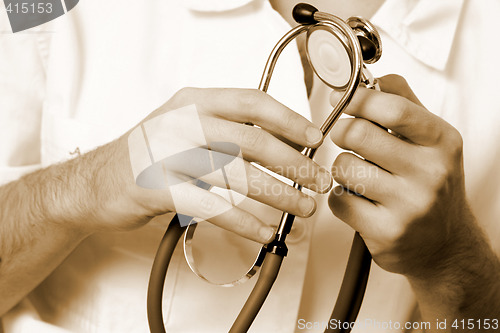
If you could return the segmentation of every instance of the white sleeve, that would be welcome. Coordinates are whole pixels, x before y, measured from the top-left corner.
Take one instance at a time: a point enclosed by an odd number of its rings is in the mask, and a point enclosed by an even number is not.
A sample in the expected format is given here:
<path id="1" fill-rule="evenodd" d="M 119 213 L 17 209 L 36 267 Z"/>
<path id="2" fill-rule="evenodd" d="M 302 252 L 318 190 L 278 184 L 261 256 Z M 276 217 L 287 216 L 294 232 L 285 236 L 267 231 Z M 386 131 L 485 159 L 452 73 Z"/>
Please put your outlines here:
<path id="1" fill-rule="evenodd" d="M 0 185 L 19 178 L 24 174 L 34 171 L 40 167 L 40 136 L 42 108 L 45 88 L 45 66 L 50 35 L 46 28 L 34 28 L 26 32 L 12 33 L 3 3 L 0 7 Z M 24 299 L 21 303 L 5 314 L 0 322 L 0 332 L 46 332 L 45 327 L 51 326 L 42 322 L 38 317 L 36 311 L 28 300 Z M 51 328 L 50 332 L 65 332 L 59 329 Z M 10 320 L 15 316 L 21 317 L 25 320 Z"/>
<path id="2" fill-rule="evenodd" d="M 5 9 L 0 11 L 0 185 L 20 177 L 21 175 L 39 168 L 40 164 L 40 132 L 42 108 L 45 86 L 45 74 L 44 65 L 47 54 L 47 47 L 51 33 L 41 28 L 30 29 L 26 32 L 12 33 Z"/>
<path id="3" fill-rule="evenodd" d="M 18 333 L 28 333 L 32 332 L 43 333 L 69 333 L 71 332 L 64 329 L 45 322 L 41 319 L 32 303 L 26 298 L 25 298 L 5 315 L 4 314 L 3 320 L 4 324 L 3 329 L 5 333 L 13 332 Z M 0 333 L 2 332 L 2 322 L 0 322 Z"/>

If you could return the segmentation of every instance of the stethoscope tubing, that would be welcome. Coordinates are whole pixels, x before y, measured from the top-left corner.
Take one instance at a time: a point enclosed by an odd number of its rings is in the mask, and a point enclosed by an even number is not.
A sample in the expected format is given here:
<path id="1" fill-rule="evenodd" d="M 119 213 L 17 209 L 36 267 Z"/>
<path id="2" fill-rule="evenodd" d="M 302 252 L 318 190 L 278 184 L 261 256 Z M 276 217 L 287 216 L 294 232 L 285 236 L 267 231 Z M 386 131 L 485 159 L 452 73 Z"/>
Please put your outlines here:
<path id="1" fill-rule="evenodd" d="M 361 306 L 369 275 L 371 264 L 371 256 L 359 234 L 355 233 L 346 269 L 334 309 L 330 318 L 329 324 L 334 320 L 338 323 L 353 323 L 356 319 L 358 313 Z M 186 228 L 181 226 L 177 214 L 176 214 L 170 223 L 162 239 L 153 262 L 148 288 L 147 301 L 147 309 L 148 321 L 151 333 L 165 333 L 162 308 L 164 284 L 170 261 L 176 246 Z M 270 253 L 266 256 L 255 286 L 229 332 L 246 332 L 253 322 L 268 295 L 277 276 L 284 257 L 277 254 Z M 337 328 L 327 327 L 324 333 L 349 333 L 351 329 L 336 324 Z"/>
<path id="2" fill-rule="evenodd" d="M 173 253 L 178 242 L 186 228 L 181 225 L 177 214 L 174 215 L 161 241 L 153 262 L 149 282 L 147 296 L 147 309 L 148 321 L 151 333 L 165 333 L 162 306 L 163 302 L 163 290 L 167 272 Z"/>

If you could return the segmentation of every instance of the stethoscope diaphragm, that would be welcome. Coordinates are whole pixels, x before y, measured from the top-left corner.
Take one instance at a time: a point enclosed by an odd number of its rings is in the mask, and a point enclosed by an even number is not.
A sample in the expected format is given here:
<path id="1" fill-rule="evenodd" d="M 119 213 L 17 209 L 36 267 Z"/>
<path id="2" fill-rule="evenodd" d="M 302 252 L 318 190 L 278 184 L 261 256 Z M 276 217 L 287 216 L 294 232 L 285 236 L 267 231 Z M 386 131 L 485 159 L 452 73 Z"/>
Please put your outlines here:
<path id="1" fill-rule="evenodd" d="M 347 44 L 340 32 L 331 27 L 319 24 L 310 28 L 307 33 L 306 51 L 309 62 L 316 75 L 327 85 L 332 88 L 338 90 L 344 90 L 347 86 L 351 77 L 352 71 L 352 63 L 347 48 Z"/>

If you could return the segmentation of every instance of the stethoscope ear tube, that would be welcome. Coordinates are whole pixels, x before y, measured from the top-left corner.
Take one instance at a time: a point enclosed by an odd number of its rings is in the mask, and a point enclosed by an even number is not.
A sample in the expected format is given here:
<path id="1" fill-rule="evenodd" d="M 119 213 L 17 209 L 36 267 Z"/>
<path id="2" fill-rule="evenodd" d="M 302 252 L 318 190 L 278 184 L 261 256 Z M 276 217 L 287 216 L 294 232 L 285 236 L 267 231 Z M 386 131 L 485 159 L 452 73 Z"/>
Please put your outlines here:
<path id="1" fill-rule="evenodd" d="M 165 333 L 162 306 L 163 290 L 168 267 L 173 253 L 178 242 L 186 228 L 181 226 L 177 213 L 171 221 L 161 241 L 155 257 L 152 266 L 148 288 L 147 299 L 147 307 L 148 321 L 151 333 Z"/>
<path id="2" fill-rule="evenodd" d="M 247 332 L 256 317 L 267 297 L 278 275 L 284 256 L 273 253 L 268 253 L 265 258 L 255 285 L 252 291 L 235 321 L 230 329 L 229 333 L 240 333 Z"/>
<path id="3" fill-rule="evenodd" d="M 337 323 L 337 325 L 328 325 L 324 333 L 350 333 L 352 325 L 356 320 L 358 314 L 363 300 L 371 266 L 372 257 L 359 233 L 355 232 L 347 265 L 341 286 L 333 312 L 328 323 Z M 345 327 L 340 323 L 349 323 Z M 330 326 L 339 327 L 334 329 Z"/>

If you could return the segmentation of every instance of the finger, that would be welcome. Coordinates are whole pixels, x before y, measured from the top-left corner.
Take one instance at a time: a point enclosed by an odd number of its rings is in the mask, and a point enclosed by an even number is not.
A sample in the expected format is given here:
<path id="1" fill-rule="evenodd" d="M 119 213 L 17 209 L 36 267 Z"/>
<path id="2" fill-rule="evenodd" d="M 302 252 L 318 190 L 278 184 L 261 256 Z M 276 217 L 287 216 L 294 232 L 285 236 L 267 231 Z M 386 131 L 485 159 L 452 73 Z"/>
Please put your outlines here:
<path id="1" fill-rule="evenodd" d="M 373 235 L 381 235 L 380 225 L 377 223 L 382 209 L 364 197 L 358 196 L 341 186 L 336 186 L 330 193 L 328 201 L 330 208 L 334 215 L 360 233 L 363 237 Z M 374 217 L 378 217 L 375 222 Z"/>
<path id="2" fill-rule="evenodd" d="M 376 79 L 378 84 L 379 84 L 381 91 L 392 94 L 398 95 L 405 98 L 418 105 L 423 107 L 423 105 L 414 93 L 408 84 L 405 78 L 399 75 L 394 74 L 390 74 Z"/>
<path id="3" fill-rule="evenodd" d="M 174 172 L 175 176 L 180 173 L 187 176 L 224 189 L 231 190 L 278 209 L 302 217 L 308 217 L 312 215 L 316 209 L 316 204 L 314 199 L 293 187 L 282 182 L 270 175 L 238 157 L 214 151 L 204 150 L 198 154 L 200 158 L 186 159 L 176 164 L 169 164 L 169 172 Z M 232 192 L 228 192 L 229 199 L 233 205 L 237 205 L 233 197 Z M 210 154 L 211 161 L 203 157 Z M 208 162 L 203 163 L 199 162 L 204 160 Z"/>
<path id="4" fill-rule="evenodd" d="M 447 125 L 443 120 L 420 106 L 401 96 L 360 87 L 356 92 L 351 102 L 344 112 L 356 117 L 367 119 L 393 131 L 417 144 L 424 145 L 434 145 L 438 143 Z M 335 104 L 342 94 L 334 91 L 331 95 L 331 103 Z"/>
<path id="5" fill-rule="evenodd" d="M 259 126 L 274 134 L 281 136 L 299 145 L 310 147 L 317 147 L 321 144 L 323 137 L 321 132 L 318 127 L 299 114 L 281 104 L 265 93 L 258 90 L 246 89 L 207 89 L 185 88 L 176 94 L 172 105 L 185 105 L 191 103 L 195 103 L 199 112 L 212 115 L 235 122 L 244 123 L 251 123 Z"/>
<path id="6" fill-rule="evenodd" d="M 213 146 L 215 142 L 230 142 L 234 143 L 240 147 L 244 159 L 252 162 L 256 162 L 268 169 L 292 180 L 299 184 L 317 192 L 324 193 L 331 189 L 332 183 L 331 175 L 328 171 L 321 167 L 309 158 L 300 153 L 264 130 L 254 127 L 233 123 L 222 119 L 208 118 L 203 120 L 205 136 L 211 148 L 220 151 L 225 147 L 219 149 Z"/>
<path id="7" fill-rule="evenodd" d="M 173 200 L 173 205 L 172 210 L 182 214 L 207 220 L 216 225 L 246 238 L 262 243 L 266 243 L 270 241 L 274 234 L 274 229 L 270 227 L 251 214 L 243 210 L 233 206 L 221 196 L 202 189 L 188 182 L 184 182 L 173 187 L 169 187 Z"/>
<path id="8" fill-rule="evenodd" d="M 248 196 L 253 199 L 273 207 L 281 211 L 285 211 L 294 215 L 302 217 L 311 217 L 316 210 L 316 203 L 314 199 L 293 187 L 282 182 L 259 169 L 247 163 L 248 167 L 247 171 L 250 182 Z"/>
<path id="9" fill-rule="evenodd" d="M 231 231 L 243 237 L 263 244 L 267 244 L 273 239 L 275 231 L 273 228 L 268 226 L 250 213 L 237 207 L 232 207 L 231 209 L 221 214 L 211 218 L 209 222 L 224 229 Z"/>
<path id="10" fill-rule="evenodd" d="M 378 126 L 367 120 L 360 118 L 347 118 L 339 120 L 333 129 L 331 135 L 332 141 L 341 148 L 355 152 L 371 162 L 394 174 L 407 174 L 412 172 L 419 161 L 420 151 L 420 147 L 411 144 L 394 136 Z"/>
<path id="11" fill-rule="evenodd" d="M 301 145 L 299 145 L 279 135 L 275 134 L 272 135 L 287 145 L 291 147 L 295 150 L 300 152 L 304 150 L 305 147 Z"/>
<path id="12" fill-rule="evenodd" d="M 396 188 L 394 176 L 390 174 L 386 171 L 371 163 L 358 157 L 353 154 L 344 152 L 338 155 L 332 167 L 332 174 L 336 182 L 349 190 L 370 200 L 386 206 L 397 195 L 394 190 Z"/>

